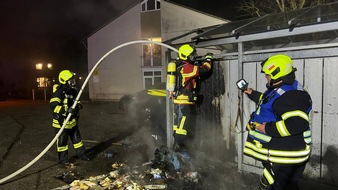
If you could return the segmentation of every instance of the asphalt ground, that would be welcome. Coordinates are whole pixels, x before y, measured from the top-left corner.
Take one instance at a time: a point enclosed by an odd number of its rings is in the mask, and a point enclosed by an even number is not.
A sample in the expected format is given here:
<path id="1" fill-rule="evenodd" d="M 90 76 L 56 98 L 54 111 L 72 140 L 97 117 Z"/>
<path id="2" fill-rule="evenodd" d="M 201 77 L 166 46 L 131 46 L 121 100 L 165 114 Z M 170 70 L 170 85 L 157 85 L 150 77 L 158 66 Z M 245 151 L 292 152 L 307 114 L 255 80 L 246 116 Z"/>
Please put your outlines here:
<path id="1" fill-rule="evenodd" d="M 0 103 L 0 137 L 1 141 L 0 148 L 1 161 L 0 178 L 3 178 L 23 167 L 36 157 L 50 142 L 54 138 L 55 134 L 51 124 L 51 113 L 47 101 L 6 101 Z M 134 145 L 130 137 L 133 133 L 135 129 L 131 122 L 127 122 L 127 114 L 120 112 L 117 108 L 117 103 L 111 102 L 97 102 L 95 103 L 83 102 L 84 108 L 81 112 L 80 121 L 79 125 L 83 140 L 89 155 L 93 160 L 89 162 L 85 162 L 76 158 L 74 150 L 69 146 L 70 161 L 75 165 L 76 173 L 78 174 L 77 178 L 83 178 L 109 172 L 108 162 L 107 157 L 108 153 L 117 155 L 117 150 L 121 156 L 128 151 L 119 151 L 119 149 L 136 149 L 142 146 L 141 144 Z M 0 189 L 50 189 L 65 185 L 65 182 L 60 179 L 66 171 L 62 165 L 58 164 L 56 146 L 53 145 L 42 158 L 25 171 L 13 178 L 0 185 Z M 142 162 L 148 160 L 145 156 L 144 152 L 133 151 L 130 158 L 137 158 Z M 139 160 L 133 159 L 133 163 Z M 127 159 L 122 162 L 128 162 Z"/>
<path id="2" fill-rule="evenodd" d="M 69 148 L 70 161 L 75 166 L 71 169 L 72 177 L 67 176 L 70 170 L 58 163 L 57 157 L 56 146 L 54 145 L 48 150 L 44 156 L 29 168 L 18 175 L 8 180 L 0 185 L 0 190 L 40 190 L 53 189 L 65 186 L 75 179 L 86 179 L 90 177 L 107 174 L 112 170 L 111 163 L 122 163 L 133 168 L 143 168 L 142 165 L 154 159 L 154 151 L 159 146 L 152 140 L 150 132 L 146 126 L 140 126 L 139 122 L 131 118 L 129 114 L 118 110 L 118 102 L 82 102 L 83 106 L 81 113 L 79 126 L 86 149 L 91 161 L 86 162 L 81 160 L 76 157 L 71 145 Z M 23 167 L 40 154 L 55 136 L 54 130 L 51 125 L 52 116 L 47 101 L 14 100 L 12 101 L 0 101 L 0 180 Z M 236 163 L 228 163 L 217 160 L 212 160 L 202 153 L 196 159 L 196 167 L 200 177 L 199 183 L 192 186 L 181 180 L 163 181 L 161 183 L 168 183 L 167 189 L 213 189 L 228 190 L 257 189 L 259 180 L 259 176 L 255 174 L 245 173 L 238 172 Z M 336 188 L 327 186 L 307 180 L 302 180 L 302 189 L 334 189 Z"/>
<path id="3" fill-rule="evenodd" d="M 75 165 L 72 171 L 75 174 L 74 179 L 83 179 L 93 176 L 110 173 L 111 169 L 111 162 L 117 162 L 132 166 L 139 166 L 154 159 L 154 151 L 157 147 L 153 142 L 148 129 L 138 125 L 137 121 L 131 119 L 128 114 L 119 110 L 117 102 L 82 102 L 84 108 L 81 111 L 79 126 L 88 154 L 93 160 L 86 162 L 76 158 L 73 148 L 69 146 L 70 161 Z M 0 178 L 2 179 L 23 167 L 40 154 L 55 136 L 54 130 L 51 126 L 51 113 L 47 101 L 28 101 L 18 100 L 16 101 L 6 101 L 0 102 L 0 127 L 1 131 L 0 136 L 1 142 L 0 147 L 1 163 Z M 41 159 L 20 174 L 8 180 L 0 185 L 0 189 L 4 189 L 8 190 L 15 189 L 52 189 L 66 185 L 71 179 L 64 180 L 65 175 L 69 170 L 62 165 L 58 164 L 56 148 L 54 144 Z"/>

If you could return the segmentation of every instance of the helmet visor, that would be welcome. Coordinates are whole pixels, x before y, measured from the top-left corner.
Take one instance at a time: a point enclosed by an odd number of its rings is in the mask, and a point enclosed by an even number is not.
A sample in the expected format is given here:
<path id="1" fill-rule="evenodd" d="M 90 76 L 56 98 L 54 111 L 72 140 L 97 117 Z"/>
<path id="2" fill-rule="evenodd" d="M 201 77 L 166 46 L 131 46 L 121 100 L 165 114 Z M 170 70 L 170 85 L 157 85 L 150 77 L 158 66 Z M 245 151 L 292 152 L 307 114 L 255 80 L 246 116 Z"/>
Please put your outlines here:
<path id="1" fill-rule="evenodd" d="M 75 87 L 76 85 L 76 80 L 73 78 L 71 79 L 66 82 L 70 85 L 68 86 Z"/>
<path id="2" fill-rule="evenodd" d="M 197 54 L 195 50 L 194 52 L 192 52 L 189 56 L 189 60 L 192 61 L 196 61 Z"/>

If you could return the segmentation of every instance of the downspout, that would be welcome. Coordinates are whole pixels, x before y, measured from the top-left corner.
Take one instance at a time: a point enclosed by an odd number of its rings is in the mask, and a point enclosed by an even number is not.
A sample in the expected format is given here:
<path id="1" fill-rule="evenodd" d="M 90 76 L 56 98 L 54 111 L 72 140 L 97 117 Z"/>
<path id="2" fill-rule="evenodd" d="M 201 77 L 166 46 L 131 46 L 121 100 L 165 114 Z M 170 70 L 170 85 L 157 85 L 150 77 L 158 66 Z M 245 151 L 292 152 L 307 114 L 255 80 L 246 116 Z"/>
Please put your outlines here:
<path id="1" fill-rule="evenodd" d="M 238 145 L 237 149 L 238 157 L 238 170 L 240 171 L 242 170 L 243 158 L 243 145 L 244 133 L 239 133 L 238 136 Z M 243 78 L 243 54 L 244 56 L 243 49 L 243 44 L 242 42 L 238 42 L 238 77 L 239 79 Z M 238 90 L 238 98 L 240 98 L 240 103 L 242 103 L 238 106 L 241 106 L 240 110 L 243 110 L 243 92 L 242 94 L 240 90 Z M 240 114 L 240 130 L 242 131 L 246 130 L 243 127 L 243 120 L 242 113 L 238 113 Z"/>
<path id="2" fill-rule="evenodd" d="M 167 141 L 167 146 L 171 151 L 173 148 L 174 141 L 173 136 L 173 113 L 173 101 L 171 101 L 169 97 L 170 97 L 169 91 L 167 89 L 166 94 L 166 131 L 167 136 L 166 143 Z M 171 51 L 169 48 L 167 52 L 166 50 L 166 64 L 167 62 L 165 69 L 167 72 L 167 65 L 171 60 Z"/>

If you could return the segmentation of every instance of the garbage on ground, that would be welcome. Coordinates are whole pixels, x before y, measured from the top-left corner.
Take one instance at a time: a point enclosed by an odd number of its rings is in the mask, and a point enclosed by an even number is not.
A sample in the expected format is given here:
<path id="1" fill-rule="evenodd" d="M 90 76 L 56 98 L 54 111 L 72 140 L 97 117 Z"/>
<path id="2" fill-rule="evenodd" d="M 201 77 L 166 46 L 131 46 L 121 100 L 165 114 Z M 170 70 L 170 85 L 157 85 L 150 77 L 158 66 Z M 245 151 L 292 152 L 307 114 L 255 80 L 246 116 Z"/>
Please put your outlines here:
<path id="1" fill-rule="evenodd" d="M 166 187 L 166 185 L 145 185 L 145 189 L 150 190 L 154 189 L 158 190 L 161 189 L 165 189 Z"/>
<path id="2" fill-rule="evenodd" d="M 104 189 L 137 190 L 168 189 L 168 183 L 173 181 L 171 180 L 180 180 L 189 181 L 193 183 L 198 183 L 199 174 L 197 172 L 189 170 L 191 164 L 189 160 L 182 160 L 182 158 L 174 152 L 162 146 L 160 149 L 156 149 L 155 153 L 155 159 L 150 163 L 148 162 L 139 166 L 130 167 L 125 164 L 116 162 L 110 165 L 112 171 L 107 174 L 92 176 L 86 179 L 81 180 L 74 178 L 72 182 L 64 186 L 53 189 L 55 190 L 93 190 Z M 72 172 L 68 171 L 67 175 L 72 177 Z"/>
<path id="3" fill-rule="evenodd" d="M 119 174 L 119 172 L 120 171 L 116 170 L 109 173 L 109 174 L 111 178 L 118 178 Z"/>
<path id="4" fill-rule="evenodd" d="M 62 173 L 61 176 L 57 177 L 66 183 L 70 183 L 74 181 L 75 180 L 77 180 L 76 174 L 75 173 L 71 171 L 69 171 Z"/>

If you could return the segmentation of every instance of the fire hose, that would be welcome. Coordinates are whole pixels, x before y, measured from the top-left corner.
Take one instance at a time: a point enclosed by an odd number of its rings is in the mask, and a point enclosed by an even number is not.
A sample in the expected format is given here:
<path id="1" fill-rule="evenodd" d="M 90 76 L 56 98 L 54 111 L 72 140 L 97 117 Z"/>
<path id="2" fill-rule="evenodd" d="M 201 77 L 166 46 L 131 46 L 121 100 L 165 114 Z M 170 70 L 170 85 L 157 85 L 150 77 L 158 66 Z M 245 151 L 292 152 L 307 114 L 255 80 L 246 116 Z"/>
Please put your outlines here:
<path id="1" fill-rule="evenodd" d="M 178 52 L 178 50 L 173 47 L 163 43 L 145 40 L 140 40 L 136 41 L 133 41 L 124 43 L 112 49 L 105 54 L 94 66 L 89 73 L 81 88 L 80 89 L 78 94 L 75 100 L 73 105 L 70 108 L 75 109 L 83 91 L 89 80 L 95 70 L 104 59 L 109 55 L 115 51 L 123 47 L 134 44 L 139 44 L 139 43 L 143 44 L 147 43 L 148 44 L 155 44 L 163 46 L 176 52 Z M 14 177 L 27 169 L 40 159 L 51 147 L 53 145 L 64 129 L 72 114 L 70 112 L 67 116 L 65 121 L 64 121 L 62 126 L 59 131 L 55 136 L 53 139 L 42 152 L 31 161 L 27 164 L 18 170 L 4 178 L 0 179 L 0 184 L 1 184 L 10 179 Z"/>

